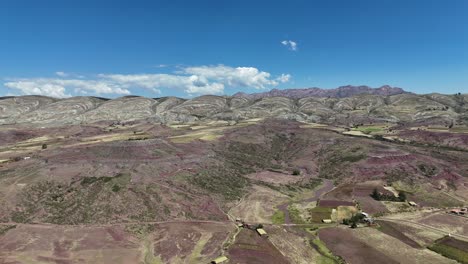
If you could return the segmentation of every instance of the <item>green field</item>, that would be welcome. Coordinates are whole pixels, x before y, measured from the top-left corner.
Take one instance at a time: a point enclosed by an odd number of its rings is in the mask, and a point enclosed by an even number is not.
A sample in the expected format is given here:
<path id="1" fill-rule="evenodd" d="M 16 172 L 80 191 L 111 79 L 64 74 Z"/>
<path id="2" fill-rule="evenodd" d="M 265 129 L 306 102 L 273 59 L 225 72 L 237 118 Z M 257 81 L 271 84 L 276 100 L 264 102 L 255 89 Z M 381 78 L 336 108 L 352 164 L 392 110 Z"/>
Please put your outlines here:
<path id="1" fill-rule="evenodd" d="M 333 209 L 328 207 L 315 207 L 309 210 L 310 215 L 311 213 L 311 218 L 312 222 L 318 223 L 322 222 L 323 219 L 331 219 L 331 214 Z"/>
<path id="2" fill-rule="evenodd" d="M 383 132 L 384 128 L 383 126 L 361 126 L 351 129 L 355 131 L 360 131 L 365 134 L 378 133 Z"/>
<path id="3" fill-rule="evenodd" d="M 428 247 L 430 249 L 446 257 L 457 261 L 464 264 L 468 264 L 468 242 L 461 241 L 447 236 L 438 240 L 432 245 Z"/>
<path id="4" fill-rule="evenodd" d="M 285 215 L 283 211 L 277 210 L 273 215 L 271 219 L 273 224 L 284 224 L 285 222 Z"/>

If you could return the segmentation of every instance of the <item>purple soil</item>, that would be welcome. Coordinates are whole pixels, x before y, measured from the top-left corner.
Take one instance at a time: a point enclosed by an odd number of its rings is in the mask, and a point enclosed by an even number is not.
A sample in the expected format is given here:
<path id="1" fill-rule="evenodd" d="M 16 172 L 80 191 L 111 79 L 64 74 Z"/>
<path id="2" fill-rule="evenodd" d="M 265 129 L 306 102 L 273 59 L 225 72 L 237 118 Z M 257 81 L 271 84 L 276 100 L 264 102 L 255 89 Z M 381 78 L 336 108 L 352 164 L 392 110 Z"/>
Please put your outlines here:
<path id="1" fill-rule="evenodd" d="M 340 228 L 328 228 L 320 230 L 319 237 L 334 254 L 343 258 L 344 258 L 347 263 L 368 263 L 393 264 L 398 262 L 386 256 L 372 247 L 364 243 L 355 237 L 352 230 Z"/>
<path id="2" fill-rule="evenodd" d="M 419 248 L 417 249 L 423 248 L 419 244 L 407 236 L 398 229 L 400 228 L 396 226 L 390 222 L 384 221 L 378 221 L 379 226 L 380 226 L 379 230 L 382 232 L 395 238 L 414 248 Z"/>
<path id="3" fill-rule="evenodd" d="M 329 200 L 320 200 L 318 206 L 323 207 L 331 207 L 335 208 L 339 206 L 355 206 L 355 204 L 356 203 L 347 201 Z"/>
<path id="4" fill-rule="evenodd" d="M 289 263 L 281 253 L 277 249 L 268 239 L 269 238 L 259 236 L 254 230 L 243 229 L 238 235 L 234 244 L 229 248 L 228 252 L 230 260 L 229 263 L 243 264 L 246 263 L 259 263 L 278 264 L 282 264 Z"/>

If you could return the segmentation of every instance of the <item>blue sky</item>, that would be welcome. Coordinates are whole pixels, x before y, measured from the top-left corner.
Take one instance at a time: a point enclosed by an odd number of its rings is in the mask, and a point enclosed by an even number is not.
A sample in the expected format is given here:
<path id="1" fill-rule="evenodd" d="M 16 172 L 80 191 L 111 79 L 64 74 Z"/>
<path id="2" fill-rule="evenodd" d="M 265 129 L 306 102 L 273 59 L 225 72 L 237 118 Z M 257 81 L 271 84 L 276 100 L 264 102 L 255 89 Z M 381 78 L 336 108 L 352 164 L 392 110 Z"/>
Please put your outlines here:
<path id="1" fill-rule="evenodd" d="M 0 2 L 0 95 L 40 94 L 62 97 L 76 95 L 93 95 L 112 97 L 133 94 L 155 97 L 171 95 L 189 97 L 204 94 L 231 94 L 238 91 L 251 92 L 267 91 L 272 88 L 301 88 L 310 87 L 333 88 L 344 85 L 366 85 L 378 87 L 386 84 L 419 93 L 439 92 L 443 93 L 468 92 L 468 1 L 462 0 L 440 1 L 398 0 L 248 1 L 199 0 L 195 1 L 118 1 L 67 1 L 5 0 Z"/>

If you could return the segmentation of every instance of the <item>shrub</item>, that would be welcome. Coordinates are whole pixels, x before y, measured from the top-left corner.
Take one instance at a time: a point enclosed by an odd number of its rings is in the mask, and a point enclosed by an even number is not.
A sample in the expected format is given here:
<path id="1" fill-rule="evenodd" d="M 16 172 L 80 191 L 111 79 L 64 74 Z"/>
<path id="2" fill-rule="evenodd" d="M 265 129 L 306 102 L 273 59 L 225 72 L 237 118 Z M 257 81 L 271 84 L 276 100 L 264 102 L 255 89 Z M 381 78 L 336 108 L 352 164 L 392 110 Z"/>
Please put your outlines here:
<path id="1" fill-rule="evenodd" d="M 299 169 L 294 169 L 292 173 L 292 175 L 298 176 L 299 174 L 300 176 L 300 172 L 301 173 Z"/>
<path id="2" fill-rule="evenodd" d="M 47 149 L 47 144 L 42 144 L 42 149 Z"/>
<path id="3" fill-rule="evenodd" d="M 113 185 L 112 190 L 114 192 L 119 192 L 121 189 L 122 188 L 118 185 Z"/>

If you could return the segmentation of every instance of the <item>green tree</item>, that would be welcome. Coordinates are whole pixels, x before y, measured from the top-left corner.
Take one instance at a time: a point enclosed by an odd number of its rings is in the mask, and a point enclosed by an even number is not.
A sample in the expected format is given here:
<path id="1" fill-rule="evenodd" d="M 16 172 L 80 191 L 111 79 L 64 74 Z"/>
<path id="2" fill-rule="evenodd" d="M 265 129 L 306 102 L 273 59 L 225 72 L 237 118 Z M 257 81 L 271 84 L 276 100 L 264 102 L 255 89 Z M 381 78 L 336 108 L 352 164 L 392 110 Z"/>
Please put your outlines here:
<path id="1" fill-rule="evenodd" d="M 371 197 L 374 198 L 374 199 L 379 201 L 381 198 L 380 194 L 376 188 L 374 188 L 373 193 L 372 191 Z"/>
<path id="2" fill-rule="evenodd" d="M 405 193 L 404 192 L 400 192 L 398 198 L 401 202 L 402 202 L 406 201 L 407 198 Z"/>

